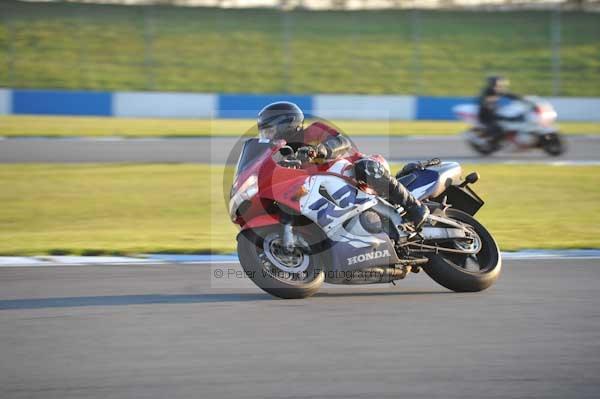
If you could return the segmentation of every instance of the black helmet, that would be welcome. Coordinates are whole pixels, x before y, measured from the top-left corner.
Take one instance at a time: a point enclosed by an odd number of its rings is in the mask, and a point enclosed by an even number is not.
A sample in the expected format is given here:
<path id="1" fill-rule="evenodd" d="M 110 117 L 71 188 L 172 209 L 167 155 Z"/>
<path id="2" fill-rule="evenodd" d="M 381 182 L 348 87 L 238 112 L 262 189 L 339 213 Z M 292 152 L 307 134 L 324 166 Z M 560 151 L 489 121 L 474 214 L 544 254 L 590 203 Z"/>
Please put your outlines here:
<path id="1" fill-rule="evenodd" d="M 494 92 L 499 93 L 503 93 L 507 91 L 510 83 L 508 79 L 507 79 L 502 76 L 489 76 L 486 81 L 487 83 L 487 88 L 492 89 Z"/>
<path id="2" fill-rule="evenodd" d="M 302 111 L 296 104 L 289 102 L 282 101 L 272 103 L 263 108 L 258 115 L 257 123 L 260 137 L 263 139 L 284 139 L 289 141 L 289 137 L 303 129 L 304 115 Z"/>

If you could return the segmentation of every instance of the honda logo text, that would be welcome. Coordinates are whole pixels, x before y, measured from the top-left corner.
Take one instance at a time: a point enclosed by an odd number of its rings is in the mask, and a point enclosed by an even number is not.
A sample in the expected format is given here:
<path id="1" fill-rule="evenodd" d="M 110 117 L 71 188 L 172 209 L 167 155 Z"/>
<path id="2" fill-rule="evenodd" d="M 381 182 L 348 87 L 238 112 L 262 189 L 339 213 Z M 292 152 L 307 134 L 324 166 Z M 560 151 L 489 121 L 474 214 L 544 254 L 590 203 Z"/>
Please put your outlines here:
<path id="1" fill-rule="evenodd" d="M 377 259 L 385 257 L 389 257 L 391 256 L 389 250 L 385 249 L 387 250 L 379 251 L 375 251 L 370 253 L 358 255 L 347 259 L 348 263 L 348 265 L 351 265 L 364 262 L 370 260 Z"/>

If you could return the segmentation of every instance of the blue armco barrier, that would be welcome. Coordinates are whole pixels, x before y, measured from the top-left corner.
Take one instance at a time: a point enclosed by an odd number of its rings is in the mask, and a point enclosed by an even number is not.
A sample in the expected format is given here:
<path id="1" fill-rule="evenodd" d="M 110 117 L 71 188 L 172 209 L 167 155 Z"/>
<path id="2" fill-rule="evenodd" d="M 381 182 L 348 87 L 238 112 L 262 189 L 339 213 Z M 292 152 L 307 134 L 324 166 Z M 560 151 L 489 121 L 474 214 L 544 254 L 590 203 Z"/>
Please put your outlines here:
<path id="1" fill-rule="evenodd" d="M 119 117 L 184 118 L 255 118 L 260 109 L 271 102 L 280 101 L 293 101 L 302 108 L 307 116 L 314 115 L 327 118 L 367 120 L 377 119 L 384 120 L 456 120 L 452 110 L 455 105 L 474 102 L 474 97 L 435 97 L 347 95 L 225 94 L 198 93 L 124 92 L 109 92 L 42 90 L 0 89 L 0 115 L 17 114 L 115 116 Z M 557 108 L 559 121 L 600 121 L 600 98 L 567 98 L 553 97 L 546 99 Z"/>
<path id="2" fill-rule="evenodd" d="M 108 92 L 67 91 L 25 90 L 13 90 L 12 95 L 12 114 L 40 114 L 63 115 L 84 115 L 107 116 L 112 115 L 112 93 Z"/>
<path id="3" fill-rule="evenodd" d="M 456 119 L 453 113 L 452 108 L 457 105 L 465 103 L 472 103 L 475 99 L 471 97 L 417 97 L 416 114 L 416 120 L 452 120 Z"/>
<path id="4" fill-rule="evenodd" d="M 309 115 L 313 113 L 313 97 L 308 95 L 288 95 L 284 94 L 280 95 L 273 94 L 265 95 L 223 94 L 218 96 L 217 117 L 222 118 L 255 118 L 260 110 L 265 106 L 272 102 L 281 101 L 288 101 L 296 103 L 305 113 Z"/>

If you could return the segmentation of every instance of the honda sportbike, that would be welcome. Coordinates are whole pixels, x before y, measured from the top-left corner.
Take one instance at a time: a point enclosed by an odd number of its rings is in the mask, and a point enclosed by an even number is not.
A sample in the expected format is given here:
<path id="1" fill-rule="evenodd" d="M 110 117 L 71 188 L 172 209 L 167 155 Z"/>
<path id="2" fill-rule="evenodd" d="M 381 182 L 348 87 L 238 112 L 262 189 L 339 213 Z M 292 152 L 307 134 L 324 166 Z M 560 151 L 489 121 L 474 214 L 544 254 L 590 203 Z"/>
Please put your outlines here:
<path id="1" fill-rule="evenodd" d="M 314 164 L 303 159 L 282 141 L 274 143 L 251 138 L 244 143 L 237 166 L 230 196 L 229 210 L 232 221 L 242 228 L 237 238 L 239 259 L 244 272 L 258 287 L 275 296 L 283 298 L 304 298 L 315 294 L 324 282 L 335 284 L 387 284 L 404 278 L 410 273 L 422 269 L 436 282 L 453 291 L 468 292 L 484 290 L 495 282 L 501 270 L 501 259 L 498 246 L 489 231 L 472 216 L 484 205 L 482 199 L 469 187 L 479 179 L 477 173 L 471 173 L 463 179 L 460 165 L 453 162 L 442 162 L 438 159 L 416 164 L 396 176 L 416 197 L 427 204 L 432 213 L 419 231 L 405 221 L 403 208 L 390 203 L 353 179 L 352 159 L 342 158 L 321 164 Z"/>
<path id="2" fill-rule="evenodd" d="M 474 150 L 483 155 L 488 155 L 503 149 L 510 151 L 523 151 L 538 148 L 552 156 L 558 156 L 566 152 L 566 145 L 556 125 L 557 114 L 553 106 L 548 102 L 537 97 L 527 97 L 522 100 L 515 100 L 501 106 L 497 113 L 501 118 L 497 121 L 504 133 L 503 139 L 498 142 L 494 140 L 487 134 L 485 126 L 478 119 L 479 106 L 474 104 L 462 104 L 454 107 L 453 111 L 458 119 L 470 124 L 470 128 L 464 133 L 467 142 Z"/>

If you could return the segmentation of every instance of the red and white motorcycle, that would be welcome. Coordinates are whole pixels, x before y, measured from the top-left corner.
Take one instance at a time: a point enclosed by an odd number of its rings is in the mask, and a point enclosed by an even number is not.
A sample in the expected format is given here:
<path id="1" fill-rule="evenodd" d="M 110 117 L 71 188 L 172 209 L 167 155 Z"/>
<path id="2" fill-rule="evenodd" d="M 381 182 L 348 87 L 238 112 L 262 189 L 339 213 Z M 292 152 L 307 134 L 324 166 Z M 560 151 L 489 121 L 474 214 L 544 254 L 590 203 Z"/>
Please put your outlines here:
<path id="1" fill-rule="evenodd" d="M 431 213 L 422 230 L 417 233 L 403 218 L 403 209 L 390 203 L 353 179 L 352 159 L 343 158 L 324 164 L 314 164 L 304 160 L 282 141 L 274 143 L 257 139 L 245 141 L 238 163 L 229 203 L 231 220 L 242 228 L 237 238 L 240 263 L 248 277 L 259 287 L 270 294 L 284 298 L 301 298 L 313 295 L 325 281 L 334 284 L 358 284 L 389 283 L 403 278 L 410 272 L 418 272 L 421 268 L 438 283 L 454 291 L 480 291 L 490 286 L 499 276 L 501 265 L 500 249 L 487 229 L 472 217 L 484 203 L 468 185 L 477 182 L 478 174 L 472 173 L 462 180 L 460 164 L 435 160 L 419 164 L 396 177 L 415 195 L 430 207 Z"/>
<path id="2" fill-rule="evenodd" d="M 485 131 L 485 127 L 479 122 L 478 115 L 479 107 L 475 104 L 463 104 L 455 106 L 453 111 L 457 117 L 472 126 L 464 134 L 468 143 L 474 150 L 483 155 L 489 155 L 501 149 L 506 149 L 510 151 L 523 151 L 538 147 L 551 156 L 558 156 L 566 152 L 566 145 L 555 123 L 558 114 L 550 103 L 537 97 L 527 97 L 523 100 L 514 100 L 499 109 L 498 114 L 504 118 L 498 121 L 504 132 L 504 138 L 499 142 L 494 142 Z"/>

